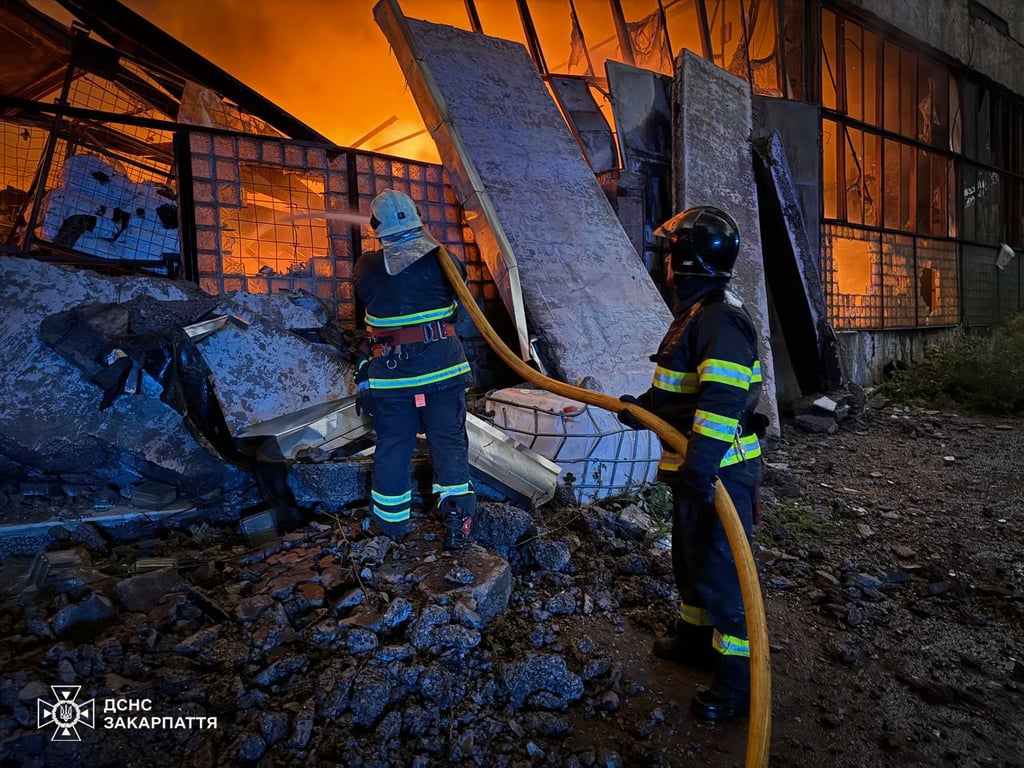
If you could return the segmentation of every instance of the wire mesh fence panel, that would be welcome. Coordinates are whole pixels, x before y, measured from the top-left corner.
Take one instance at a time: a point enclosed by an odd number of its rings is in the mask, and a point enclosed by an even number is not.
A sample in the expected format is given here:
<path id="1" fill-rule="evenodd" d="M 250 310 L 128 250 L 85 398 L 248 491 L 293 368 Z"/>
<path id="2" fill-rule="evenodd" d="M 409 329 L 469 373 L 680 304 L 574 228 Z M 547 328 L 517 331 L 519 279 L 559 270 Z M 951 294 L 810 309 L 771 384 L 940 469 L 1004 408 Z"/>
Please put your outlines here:
<path id="1" fill-rule="evenodd" d="M 917 295 L 919 326 L 929 326 L 954 325 L 959 321 L 960 307 L 957 265 L 957 244 L 949 241 L 942 241 L 919 238 L 917 242 L 917 270 L 916 277 L 918 288 Z"/>
<path id="2" fill-rule="evenodd" d="M 233 290 L 267 293 L 304 290 L 327 302 L 343 324 L 354 326 L 359 323 L 352 275 L 354 262 L 361 252 L 379 247 L 368 226 L 372 199 L 389 187 L 410 195 L 417 204 L 425 225 L 453 256 L 466 264 L 469 288 L 486 313 L 504 312 L 495 287 L 441 166 L 263 137 L 221 136 L 193 129 L 190 138 L 199 286 L 211 293 Z"/>
<path id="3" fill-rule="evenodd" d="M 869 329 L 882 327 L 882 295 L 879 233 L 838 225 L 825 225 L 823 229 L 822 270 L 828 300 L 830 320 L 837 329 Z"/>
<path id="4" fill-rule="evenodd" d="M 915 279 L 914 258 L 914 242 L 911 237 L 891 234 L 881 234 L 881 260 L 883 299 L 883 320 L 885 328 L 915 327 L 918 317 L 916 309 L 918 292 L 918 285 Z"/>
<path id="5" fill-rule="evenodd" d="M 999 280 L 996 264 L 996 249 L 964 244 L 962 253 L 963 299 L 963 321 L 968 326 L 988 326 L 998 322 Z"/>
<path id="6" fill-rule="evenodd" d="M 1003 322 L 1011 315 L 1023 310 L 1021 295 L 1021 255 L 1019 251 L 1002 270 L 998 271 L 999 295 L 999 321 Z"/>
<path id="7" fill-rule="evenodd" d="M 47 130 L 13 121 L 2 121 L 0 125 L 0 139 L 2 143 L 2 153 L 0 157 L 0 172 L 2 176 L 0 190 L 0 244 L 5 244 L 18 236 L 18 227 L 25 224 L 24 214 L 32 192 L 33 180 L 45 147 L 48 134 Z"/>

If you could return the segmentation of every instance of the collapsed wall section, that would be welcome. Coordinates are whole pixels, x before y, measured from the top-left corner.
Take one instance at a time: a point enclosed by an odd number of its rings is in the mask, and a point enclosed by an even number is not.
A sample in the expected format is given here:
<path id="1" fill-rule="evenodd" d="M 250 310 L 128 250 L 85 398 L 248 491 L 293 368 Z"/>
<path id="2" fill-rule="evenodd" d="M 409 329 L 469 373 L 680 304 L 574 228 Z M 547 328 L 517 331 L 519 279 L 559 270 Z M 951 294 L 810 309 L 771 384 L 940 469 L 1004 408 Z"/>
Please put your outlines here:
<path id="1" fill-rule="evenodd" d="M 559 378 L 613 395 L 643 391 L 649 386 L 654 365 L 649 360 L 671 320 L 671 314 L 641 262 L 523 45 L 453 28 L 405 18 L 396 0 L 381 0 L 373 13 L 395 52 L 427 126 L 436 142 L 446 169 L 515 325 L 524 356 L 529 355 L 532 334 L 538 336 L 542 362 Z"/>

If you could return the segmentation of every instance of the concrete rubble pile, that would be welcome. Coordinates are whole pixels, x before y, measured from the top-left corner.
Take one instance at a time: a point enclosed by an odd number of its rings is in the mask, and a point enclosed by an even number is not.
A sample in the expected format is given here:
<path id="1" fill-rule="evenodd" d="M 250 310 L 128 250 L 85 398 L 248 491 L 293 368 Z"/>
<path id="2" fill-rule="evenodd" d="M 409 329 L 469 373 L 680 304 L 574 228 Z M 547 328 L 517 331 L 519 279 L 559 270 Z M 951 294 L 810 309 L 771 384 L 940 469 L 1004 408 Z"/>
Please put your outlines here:
<path id="1" fill-rule="evenodd" d="M 253 482 L 250 470 L 258 465 L 237 448 L 233 436 L 262 421 L 274 419 L 310 405 L 345 398 L 352 388 L 350 363 L 341 349 L 314 340 L 327 315 L 304 296 L 230 294 L 214 298 L 187 283 L 144 277 L 108 277 L 24 259 L 0 258 L 0 289 L 7 312 L 0 327 L 0 451 L 7 501 L 38 497 L 58 504 L 71 503 L 87 514 L 133 503 L 144 509 L 165 506 L 176 499 L 183 506 L 238 493 Z M 44 510 L 29 512 L 30 523 L 46 520 Z"/>
<path id="2" fill-rule="evenodd" d="M 98 737 L 64 745 L 67 757 L 117 764 L 141 748 L 169 749 L 191 764 L 287 764 L 292 760 L 422 765 L 512 753 L 527 735 L 536 750 L 559 749 L 571 729 L 567 708 L 577 701 L 591 711 L 615 711 L 621 698 L 642 691 L 611 658 L 612 649 L 577 631 L 582 617 L 600 614 L 619 622 L 622 609 L 649 610 L 650 597 L 664 592 L 662 565 L 646 552 L 658 527 L 636 506 L 563 510 L 563 518 L 543 527 L 528 512 L 509 505 L 484 502 L 475 545 L 455 557 L 440 550 L 441 523 L 422 519 L 413 538 L 401 544 L 367 535 L 349 521 L 313 523 L 254 549 L 223 529 L 200 537 L 178 534 L 113 547 L 77 548 L 48 552 L 49 567 L 33 568 L 38 583 L 0 603 L 0 754 L 18 754 L 23 765 L 43 764 L 49 734 L 37 729 L 35 700 L 50 697 L 49 683 L 81 685 L 93 700 L 149 699 L 149 710 L 134 715 L 187 717 L 217 726 L 170 732 L 157 728 L 132 730 L 113 719 Z M 581 765 L 598 765 L 594 743 L 575 746 Z M 619 573 L 607 588 L 599 583 L 598 572 Z"/>

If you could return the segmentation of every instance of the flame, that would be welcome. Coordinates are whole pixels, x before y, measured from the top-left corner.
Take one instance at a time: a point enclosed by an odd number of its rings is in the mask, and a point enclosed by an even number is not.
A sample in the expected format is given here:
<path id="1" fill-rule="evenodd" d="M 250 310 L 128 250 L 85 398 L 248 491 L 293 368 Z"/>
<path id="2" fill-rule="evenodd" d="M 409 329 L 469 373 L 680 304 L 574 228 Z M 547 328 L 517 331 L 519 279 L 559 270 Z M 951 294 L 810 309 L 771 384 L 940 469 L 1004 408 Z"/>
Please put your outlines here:
<path id="1" fill-rule="evenodd" d="M 377 151 L 430 162 L 439 162 L 436 148 L 423 123 L 400 68 L 371 12 L 376 0 L 301 0 L 217 0 L 127 0 L 126 5 L 341 146 L 350 146 L 385 122 L 391 123 L 364 142 L 360 148 Z M 462 7 L 462 0 L 432 5 Z M 440 14 L 430 12 L 431 21 Z"/>
<path id="2" fill-rule="evenodd" d="M 440 162 L 437 149 L 425 126 L 397 61 L 372 15 L 376 0 L 217 0 L 124 0 L 131 8 L 338 144 L 349 148 L 364 138 L 359 148 L 430 162 Z M 549 70 L 567 72 L 572 26 L 569 0 L 534 0 L 528 5 Z M 614 24 L 607 0 L 574 0 L 597 77 L 603 77 L 606 58 L 620 59 Z M 516 5 L 510 0 L 474 0 L 485 34 L 525 43 L 526 38 Z M 399 0 L 406 16 L 471 29 L 464 0 Z M 641 18 L 658 6 L 654 0 L 623 0 L 627 19 Z"/>

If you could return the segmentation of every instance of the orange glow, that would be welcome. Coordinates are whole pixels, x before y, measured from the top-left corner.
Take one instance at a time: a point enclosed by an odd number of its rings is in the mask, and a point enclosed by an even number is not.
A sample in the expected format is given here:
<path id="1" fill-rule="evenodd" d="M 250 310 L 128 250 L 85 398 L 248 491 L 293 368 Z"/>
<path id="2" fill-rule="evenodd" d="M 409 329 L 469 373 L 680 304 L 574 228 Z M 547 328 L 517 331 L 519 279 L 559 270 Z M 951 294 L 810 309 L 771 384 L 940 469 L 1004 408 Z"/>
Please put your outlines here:
<path id="1" fill-rule="evenodd" d="M 439 162 L 436 147 L 427 132 L 392 144 L 425 128 L 400 68 L 372 14 L 375 0 L 304 0 L 300 3 L 281 0 L 125 0 L 128 6 L 339 145 L 350 146 L 393 116 L 398 118 L 359 147 L 370 151 L 389 144 L 382 152 L 430 162 Z M 426 15 L 435 21 L 450 22 L 451 9 L 459 10 L 463 26 L 468 27 L 462 1 L 434 2 L 404 0 L 402 7 L 410 17 Z"/>
<path id="2" fill-rule="evenodd" d="M 424 125 L 396 58 L 372 16 L 375 0 L 220 0 L 124 0 L 128 6 L 336 143 L 349 147 L 372 133 L 358 148 L 429 162 L 439 162 L 437 150 Z M 531 0 L 529 6 L 549 71 L 566 72 L 570 53 L 571 17 L 568 0 Z M 604 77 L 604 61 L 621 57 L 608 0 L 574 0 L 597 77 Z M 484 34 L 525 43 L 525 35 L 516 5 L 512 0 L 475 0 Z M 464 0 L 398 0 L 406 16 L 471 29 Z M 623 4 L 627 20 L 636 21 L 657 8 L 656 0 L 626 0 Z M 680 34 L 676 49 L 693 44 Z"/>

